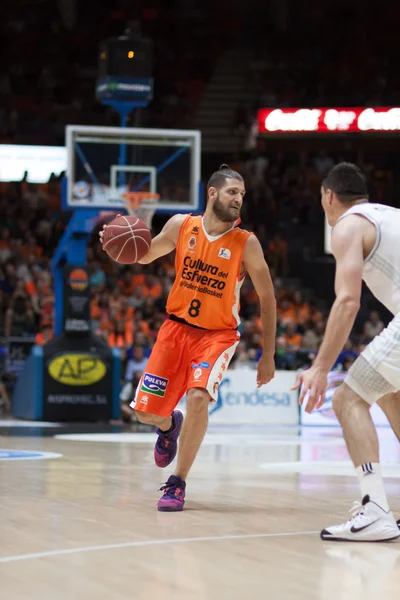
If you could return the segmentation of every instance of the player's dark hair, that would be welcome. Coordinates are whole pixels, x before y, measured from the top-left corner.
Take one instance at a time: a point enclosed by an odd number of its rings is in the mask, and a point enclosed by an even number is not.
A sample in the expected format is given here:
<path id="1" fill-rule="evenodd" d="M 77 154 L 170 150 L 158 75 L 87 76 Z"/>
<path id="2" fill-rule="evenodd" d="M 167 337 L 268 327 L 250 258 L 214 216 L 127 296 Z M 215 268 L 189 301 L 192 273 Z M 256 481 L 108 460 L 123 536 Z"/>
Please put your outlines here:
<path id="1" fill-rule="evenodd" d="M 214 187 L 220 189 L 228 178 L 236 179 L 243 182 L 243 177 L 237 172 L 233 170 L 226 164 L 222 164 L 219 168 L 219 170 L 213 173 L 210 178 L 207 185 L 207 191 L 210 187 Z"/>
<path id="2" fill-rule="evenodd" d="M 354 164 L 345 162 L 341 162 L 332 168 L 323 180 L 322 185 L 325 190 L 331 189 L 341 203 L 345 204 L 349 204 L 355 201 L 362 199 L 368 200 L 369 197 L 367 188 L 366 177 L 360 168 Z"/>

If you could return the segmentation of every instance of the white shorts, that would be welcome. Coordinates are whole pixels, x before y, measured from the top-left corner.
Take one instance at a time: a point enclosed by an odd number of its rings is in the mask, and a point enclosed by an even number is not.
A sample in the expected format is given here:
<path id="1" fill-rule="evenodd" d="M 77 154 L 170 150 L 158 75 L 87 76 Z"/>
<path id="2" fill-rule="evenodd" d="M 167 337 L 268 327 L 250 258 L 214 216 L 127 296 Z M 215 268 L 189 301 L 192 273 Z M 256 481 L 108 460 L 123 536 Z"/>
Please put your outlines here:
<path id="1" fill-rule="evenodd" d="M 400 390 L 400 314 L 397 314 L 390 323 L 365 349 L 349 370 L 345 382 L 350 388 L 367 402 L 371 404 L 375 403 L 386 394 L 396 392 Z"/>

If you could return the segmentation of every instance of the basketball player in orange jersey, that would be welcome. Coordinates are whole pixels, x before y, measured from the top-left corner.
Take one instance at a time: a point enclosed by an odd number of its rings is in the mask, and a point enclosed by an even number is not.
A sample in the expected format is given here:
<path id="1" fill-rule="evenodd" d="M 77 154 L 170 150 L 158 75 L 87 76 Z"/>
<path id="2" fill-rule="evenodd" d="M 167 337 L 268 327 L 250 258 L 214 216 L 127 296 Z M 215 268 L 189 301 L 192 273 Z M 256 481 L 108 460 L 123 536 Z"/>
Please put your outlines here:
<path id="1" fill-rule="evenodd" d="M 162 326 L 131 406 L 140 422 L 157 426 L 158 439 L 155 448 L 155 463 L 163 468 L 171 463 L 177 453 L 177 440 L 180 433 L 179 451 L 176 470 L 161 489 L 164 493 L 158 503 L 158 511 L 179 511 L 183 509 L 187 476 L 196 456 L 207 429 L 209 402 L 217 399 L 218 389 L 239 342 L 239 303 L 240 289 L 247 272 L 251 278 L 260 300 L 263 331 L 263 353 L 258 364 L 257 379 L 258 388 L 273 379 L 276 323 L 276 309 L 273 285 L 260 243 L 254 235 L 237 227 L 245 190 L 242 176 L 225 165 L 211 176 L 208 185 L 208 202 L 204 217 L 178 214 L 169 219 L 158 236 L 153 239 L 149 251 L 139 262 L 147 264 L 176 249 L 176 278 L 167 301 L 167 311 L 169 318 Z M 182 413 L 174 408 L 187 393 L 186 414 L 184 422 Z"/>

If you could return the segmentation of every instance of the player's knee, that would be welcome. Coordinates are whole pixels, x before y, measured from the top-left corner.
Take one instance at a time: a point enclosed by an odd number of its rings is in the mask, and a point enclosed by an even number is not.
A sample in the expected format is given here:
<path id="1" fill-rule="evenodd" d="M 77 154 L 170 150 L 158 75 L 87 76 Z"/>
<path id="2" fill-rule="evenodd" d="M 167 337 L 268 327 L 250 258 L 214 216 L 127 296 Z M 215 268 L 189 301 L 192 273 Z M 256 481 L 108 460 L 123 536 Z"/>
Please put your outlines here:
<path id="1" fill-rule="evenodd" d="M 194 413 L 201 413 L 208 410 L 210 400 L 210 396 L 208 392 L 204 389 L 198 388 L 193 388 L 188 391 L 187 397 L 186 408 L 187 412 Z"/>
<path id="2" fill-rule="evenodd" d="M 333 397 L 332 403 L 332 407 L 336 416 L 339 420 L 343 412 L 343 410 L 345 399 L 345 395 L 343 387 L 345 386 L 341 385 L 336 391 Z"/>
<path id="3" fill-rule="evenodd" d="M 359 409 L 364 409 L 364 407 L 369 407 L 368 403 L 355 393 L 350 387 L 343 383 L 334 394 L 332 404 L 333 409 L 338 420 L 341 421 Z"/>

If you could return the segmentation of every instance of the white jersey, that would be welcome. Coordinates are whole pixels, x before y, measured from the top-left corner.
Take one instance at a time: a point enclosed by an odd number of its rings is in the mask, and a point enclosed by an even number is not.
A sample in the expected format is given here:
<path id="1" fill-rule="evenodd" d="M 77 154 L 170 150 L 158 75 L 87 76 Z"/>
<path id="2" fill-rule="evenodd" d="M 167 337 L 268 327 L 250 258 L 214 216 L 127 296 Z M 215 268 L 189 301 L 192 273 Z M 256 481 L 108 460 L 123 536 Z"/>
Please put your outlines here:
<path id="1" fill-rule="evenodd" d="M 348 210 L 339 220 L 351 214 L 361 215 L 372 223 L 376 229 L 376 241 L 372 250 L 364 262 L 363 279 L 375 297 L 395 315 L 400 313 L 400 210 L 389 206 L 365 202 L 355 205 Z"/>

